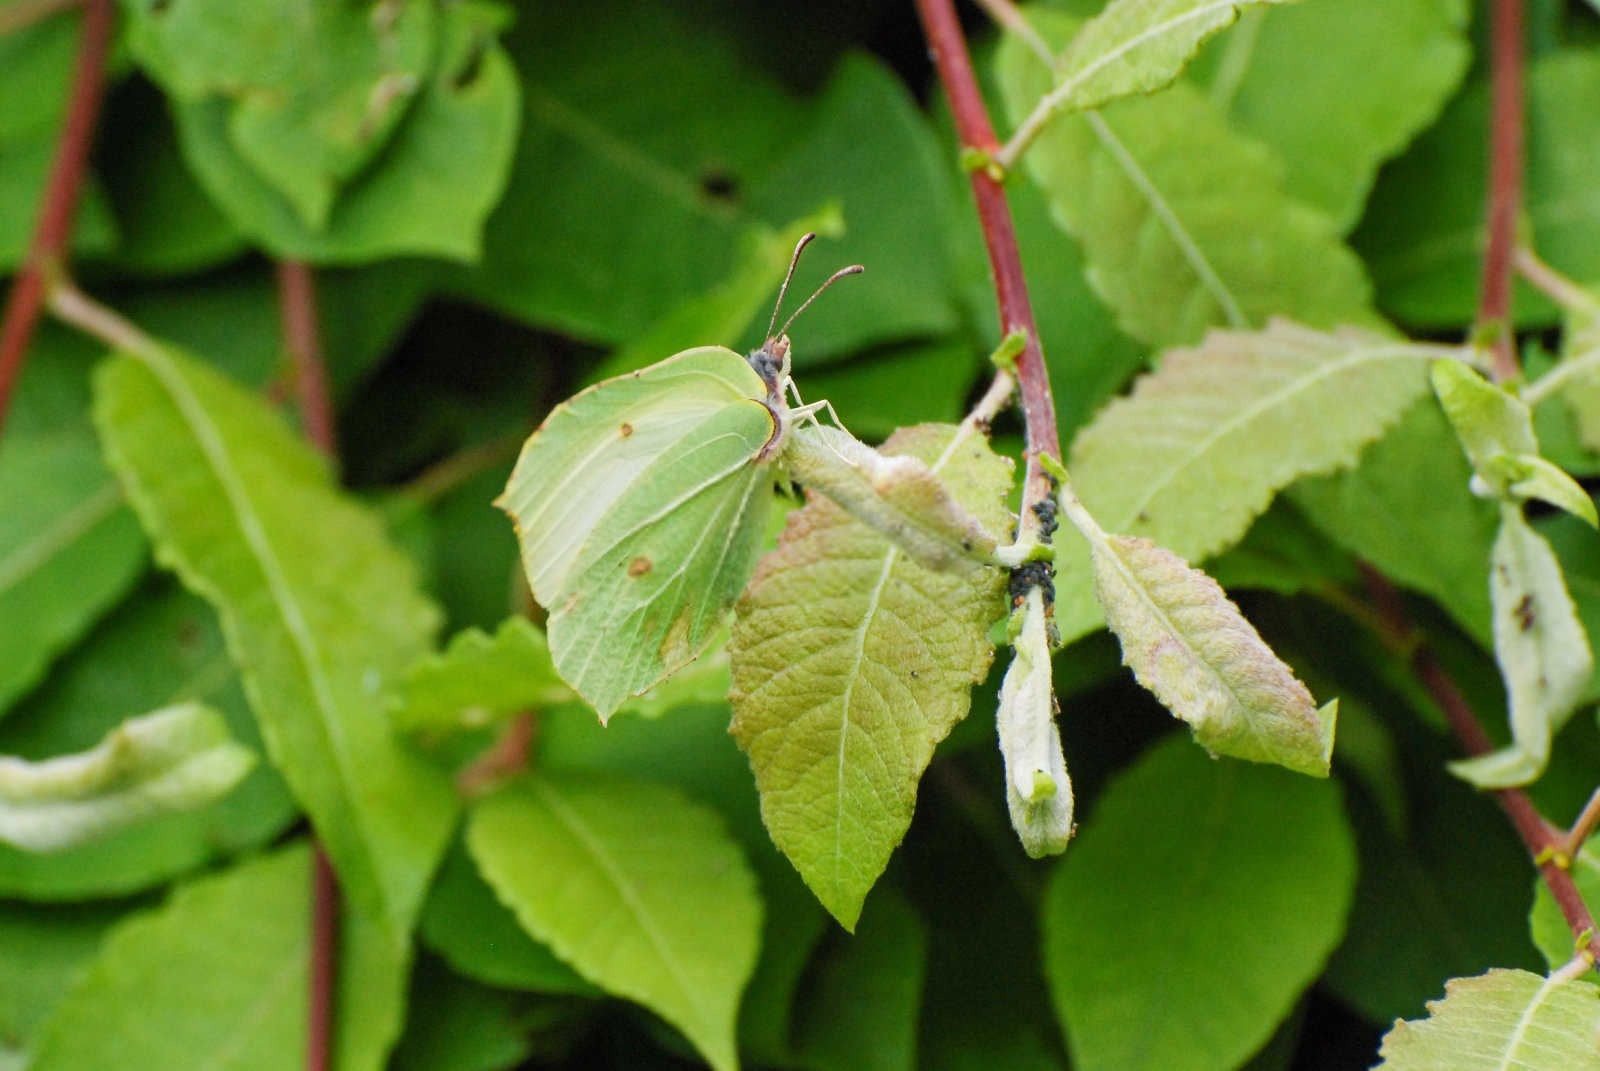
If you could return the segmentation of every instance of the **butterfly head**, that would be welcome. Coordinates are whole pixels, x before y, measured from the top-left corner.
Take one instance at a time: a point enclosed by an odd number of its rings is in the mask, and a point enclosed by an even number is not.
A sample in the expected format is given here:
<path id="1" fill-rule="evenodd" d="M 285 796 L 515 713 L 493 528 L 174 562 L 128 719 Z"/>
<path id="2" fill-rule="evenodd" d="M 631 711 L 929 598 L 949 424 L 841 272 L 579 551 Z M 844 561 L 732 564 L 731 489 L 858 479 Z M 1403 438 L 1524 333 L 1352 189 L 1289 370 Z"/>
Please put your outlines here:
<path id="1" fill-rule="evenodd" d="M 775 330 L 776 318 L 802 251 L 817 236 L 809 231 L 797 243 L 773 310 L 765 343 L 758 349 L 749 354 L 747 360 L 768 386 L 768 406 L 781 413 L 784 402 L 784 394 L 791 372 L 790 345 L 787 330 L 797 317 L 828 287 L 841 278 L 862 272 L 864 268 L 860 265 L 848 266 L 834 273 L 787 319 L 782 327 Z"/>

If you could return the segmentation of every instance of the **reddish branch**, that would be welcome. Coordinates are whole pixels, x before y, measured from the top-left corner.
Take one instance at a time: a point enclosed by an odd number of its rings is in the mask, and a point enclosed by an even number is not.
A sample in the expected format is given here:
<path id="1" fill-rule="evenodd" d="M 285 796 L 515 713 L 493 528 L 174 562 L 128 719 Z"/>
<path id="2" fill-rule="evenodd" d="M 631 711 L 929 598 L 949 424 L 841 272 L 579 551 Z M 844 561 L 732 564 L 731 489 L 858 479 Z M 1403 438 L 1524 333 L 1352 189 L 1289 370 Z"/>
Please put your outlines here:
<path id="1" fill-rule="evenodd" d="M 1492 367 L 1496 381 L 1512 379 L 1520 372 L 1512 339 L 1511 306 L 1514 258 L 1523 161 L 1523 31 L 1522 0 L 1495 0 L 1492 19 L 1491 115 L 1487 239 L 1479 302 L 1479 329 L 1493 334 Z"/>
<path id="2" fill-rule="evenodd" d="M 53 276 L 64 268 L 75 210 L 81 194 L 105 83 L 105 61 L 113 24 L 113 0 L 84 0 L 81 32 L 66 119 L 57 147 L 28 251 L 12 286 L 0 324 L 0 427 L 4 419 L 32 337 L 44 308 L 47 288 Z"/>
<path id="3" fill-rule="evenodd" d="M 1025 503 L 1042 501 L 1053 495 L 1053 484 L 1038 463 L 1039 454 L 1061 458 L 1050 386 L 1026 285 L 1012 219 L 1000 182 L 983 168 L 973 169 L 970 179 L 992 271 L 1000 314 L 1002 335 L 1019 330 L 1026 332 L 1027 343 L 1015 364 L 1027 434 Z M 990 158 L 999 148 L 972 66 L 953 0 L 917 0 L 917 7 L 938 74 L 949 99 L 962 145 Z M 1030 512 L 1023 508 L 1024 524 Z"/>
<path id="4" fill-rule="evenodd" d="M 1492 752 L 1493 745 L 1456 684 L 1424 644 L 1417 642 L 1408 615 L 1394 587 L 1376 570 L 1363 565 L 1363 573 L 1372 601 L 1392 637 L 1411 652 L 1411 669 L 1440 708 L 1463 750 L 1472 758 Z M 1554 898 L 1575 938 L 1584 942 L 1584 947 L 1600 961 L 1600 941 L 1595 932 L 1595 922 L 1561 856 L 1567 847 L 1565 837 L 1544 820 L 1526 794 L 1517 789 L 1502 789 L 1491 793 L 1514 826 Z"/>
<path id="5" fill-rule="evenodd" d="M 307 438 L 330 457 L 336 456 L 337 446 L 332 408 L 318 325 L 314 275 L 308 265 L 299 261 L 281 261 L 276 265 L 283 343 L 290 356 L 294 385 Z M 306 1058 L 306 1071 L 327 1071 L 331 1064 L 338 963 L 340 896 L 337 877 L 320 843 L 314 851 Z"/>

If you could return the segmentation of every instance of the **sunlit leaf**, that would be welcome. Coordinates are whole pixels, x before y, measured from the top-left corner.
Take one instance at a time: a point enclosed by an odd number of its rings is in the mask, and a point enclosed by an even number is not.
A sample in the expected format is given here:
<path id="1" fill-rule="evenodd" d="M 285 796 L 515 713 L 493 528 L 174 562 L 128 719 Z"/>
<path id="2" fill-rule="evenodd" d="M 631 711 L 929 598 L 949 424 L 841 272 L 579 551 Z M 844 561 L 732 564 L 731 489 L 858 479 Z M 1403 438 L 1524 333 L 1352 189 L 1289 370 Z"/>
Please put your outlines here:
<path id="1" fill-rule="evenodd" d="M 396 725 L 406 731 L 431 731 L 480 727 L 514 713 L 553 703 L 572 701 L 573 693 L 557 676 L 543 635 L 527 618 L 511 617 L 491 636 L 475 628 L 456 634 L 442 652 L 428 656 L 407 671 L 391 714 Z"/>
<path id="2" fill-rule="evenodd" d="M 1105 789 L 1075 843 L 1058 864 L 1042 902 L 1045 971 L 1075 1067 L 1088 1071 L 1207 1071 L 1241 1065 L 1290 1011 L 1340 939 L 1355 877 L 1355 854 L 1336 785 L 1265 767 L 1209 759 L 1181 739 L 1160 743 Z"/>
<path id="3" fill-rule="evenodd" d="M 308 811 L 352 901 L 407 933 L 455 817 L 456 801 L 442 773 L 401 746 L 382 715 L 383 688 L 428 648 L 439 613 L 416 589 L 411 565 L 388 542 L 376 517 L 335 491 L 324 460 L 294 434 L 264 401 L 173 350 L 155 346 L 109 359 L 97 374 L 95 416 L 111 462 L 165 563 L 216 607 L 273 760 Z"/>
<path id="4" fill-rule="evenodd" d="M 684 1033 L 718 1071 L 730 1071 L 738 1065 L 733 1035 L 739 996 L 756 961 L 762 909 L 753 875 L 715 813 L 662 786 L 612 777 L 553 775 L 527 778 L 478 804 L 468 824 L 467 845 L 489 882 L 527 930 L 600 988 L 648 1006 Z"/>
<path id="5" fill-rule="evenodd" d="M 1530 528 L 1517 505 L 1502 505 L 1500 532 L 1493 549 L 1490 573 L 1496 659 L 1505 679 L 1513 743 L 1502 751 L 1452 763 L 1450 770 L 1481 787 L 1504 787 L 1526 783 L 1542 773 L 1549 758 L 1552 737 L 1572 713 L 1588 685 L 1595 664 L 1589 643 L 1565 584 L 1560 566 L 1547 540 Z"/>
<path id="6" fill-rule="evenodd" d="M 107 934 L 99 955 L 76 982 L 41 1031 L 29 1066 L 57 1071 L 97 1071 L 109 1067 L 137 1071 L 205 1066 L 290 1071 L 304 1066 L 309 977 L 311 850 L 304 842 L 181 887 L 160 907 L 131 917 Z M 332 1054 L 337 1066 L 354 1071 L 378 1071 L 401 1028 L 410 956 L 409 942 L 356 909 L 342 914 Z"/>
<path id="7" fill-rule="evenodd" d="M 219 712 L 197 703 L 183 703 L 125 721 L 90 751 L 33 762 L 9 756 L 0 756 L 0 839 L 27 850 L 49 852 L 70 848 L 157 815 L 201 807 L 229 793 L 249 771 L 256 759 L 252 752 L 233 741 Z"/>
<path id="8" fill-rule="evenodd" d="M 734 733 L 754 768 L 766 828 L 826 908 L 848 928 L 911 820 L 918 782 L 937 744 L 968 711 L 970 687 L 984 677 L 993 655 L 986 628 L 1002 613 L 999 571 L 963 574 L 930 572 L 828 499 L 816 497 L 792 516 L 776 551 L 763 560 L 758 575 L 741 601 L 730 647 L 734 670 Z M 943 480 L 958 502 L 990 530 L 1003 530 L 1010 524 L 1001 497 L 1010 483 L 1009 466 L 976 437 L 959 438 L 949 426 L 926 425 L 896 433 L 882 451 L 919 457 Z"/>
<path id="9" fill-rule="evenodd" d="M 1526 971 L 1497 969 L 1477 977 L 1452 979 L 1446 983 L 1445 998 L 1428 1003 L 1429 1018 L 1398 1023 L 1384 1038 L 1378 1067 L 1394 1071 L 1429 1071 L 1446 1066 L 1455 1071 L 1546 1071 L 1558 1067 L 1572 1071 L 1594 1071 L 1600 1067 L 1600 1052 L 1594 1041 L 1600 1026 L 1600 988 L 1589 982 L 1558 976 L 1544 978 Z"/>
<path id="10" fill-rule="evenodd" d="M 1371 322 L 1369 287 L 1361 263 L 1340 241 L 1331 219 L 1286 195 L 1281 165 L 1266 148 L 1234 132 L 1198 89 L 1181 81 L 1156 96 L 1121 100 L 1100 111 L 1060 118 L 1046 127 L 1025 158 L 1027 168 L 1048 194 L 1057 222 L 1082 242 L 1091 283 L 1130 335 L 1160 346 L 1194 343 L 1208 326 L 1254 327 L 1279 314 L 1319 327 Z M 1009 37 L 1001 46 L 999 63 L 1008 112 L 1018 119 L 1049 85 L 1049 74 L 1037 57 Z M 1035 21 L 1058 37 L 1071 30 L 1069 21 Z"/>

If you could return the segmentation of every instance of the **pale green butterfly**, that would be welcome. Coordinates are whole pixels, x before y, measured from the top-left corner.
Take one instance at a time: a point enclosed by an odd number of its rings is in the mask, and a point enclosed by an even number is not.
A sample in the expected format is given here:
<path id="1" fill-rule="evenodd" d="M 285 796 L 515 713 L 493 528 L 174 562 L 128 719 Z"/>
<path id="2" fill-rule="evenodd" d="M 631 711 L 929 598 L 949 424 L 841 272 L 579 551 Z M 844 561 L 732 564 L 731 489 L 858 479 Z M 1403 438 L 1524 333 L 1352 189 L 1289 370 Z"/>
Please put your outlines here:
<path id="1" fill-rule="evenodd" d="M 606 720 L 622 704 L 693 660 L 719 630 L 754 570 L 764 536 L 775 463 L 795 421 L 832 407 L 825 402 L 803 405 L 791 379 L 788 326 L 833 281 L 864 270 L 856 264 L 834 273 L 776 332 L 772 329 L 802 249 L 815 237 L 807 233 L 796 245 L 763 346 L 745 358 L 722 346 L 693 347 L 646 368 L 593 385 L 554 409 L 525 444 L 504 493 L 495 502 L 513 518 L 534 597 L 548 611 L 547 636 L 557 672 Z"/>

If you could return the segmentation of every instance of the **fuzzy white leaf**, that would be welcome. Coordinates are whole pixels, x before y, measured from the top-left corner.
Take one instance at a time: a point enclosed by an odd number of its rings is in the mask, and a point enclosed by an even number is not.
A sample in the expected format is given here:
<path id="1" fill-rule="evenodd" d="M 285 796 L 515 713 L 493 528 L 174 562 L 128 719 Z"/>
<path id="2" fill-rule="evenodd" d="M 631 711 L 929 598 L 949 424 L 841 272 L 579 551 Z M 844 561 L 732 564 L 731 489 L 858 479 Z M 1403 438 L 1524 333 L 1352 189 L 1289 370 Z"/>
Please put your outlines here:
<path id="1" fill-rule="evenodd" d="M 1051 665 L 1042 591 L 1034 586 L 1026 596 L 1020 631 L 1013 644 L 1014 656 L 1002 683 L 997 708 L 998 741 L 1005 764 L 1006 798 L 1012 825 L 1030 858 L 1062 853 L 1075 830 L 1073 821 L 1074 799 L 1055 718 L 1057 707 L 1052 686 Z"/>

